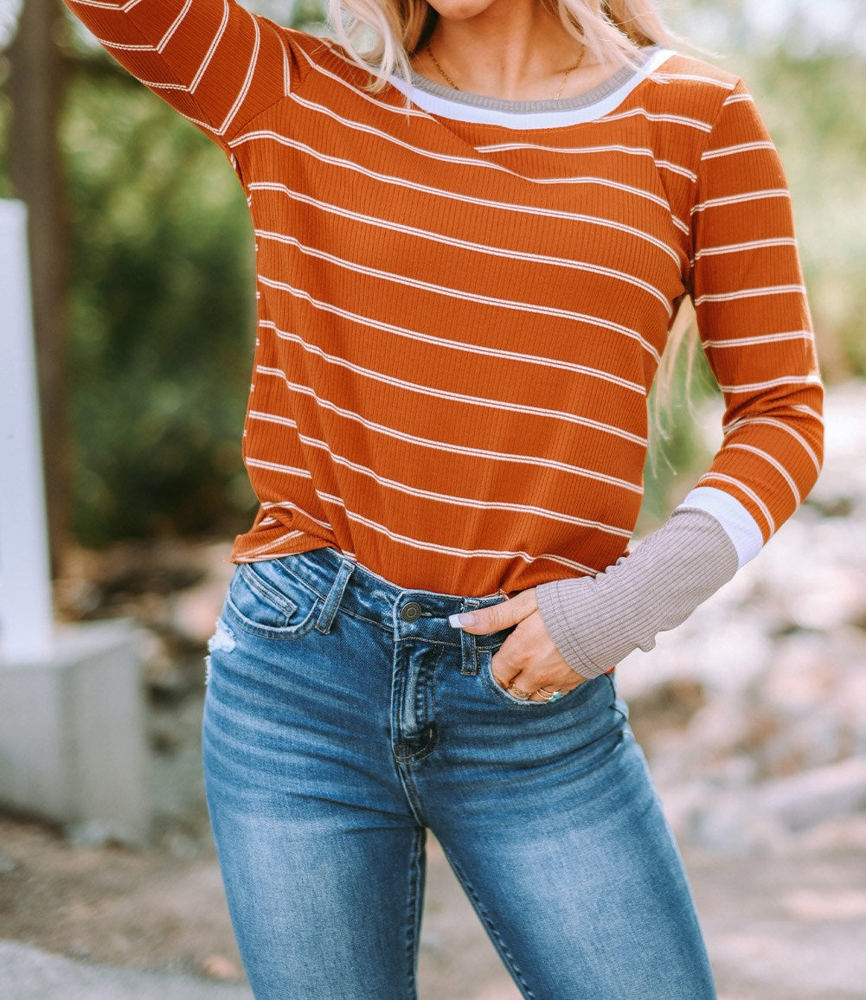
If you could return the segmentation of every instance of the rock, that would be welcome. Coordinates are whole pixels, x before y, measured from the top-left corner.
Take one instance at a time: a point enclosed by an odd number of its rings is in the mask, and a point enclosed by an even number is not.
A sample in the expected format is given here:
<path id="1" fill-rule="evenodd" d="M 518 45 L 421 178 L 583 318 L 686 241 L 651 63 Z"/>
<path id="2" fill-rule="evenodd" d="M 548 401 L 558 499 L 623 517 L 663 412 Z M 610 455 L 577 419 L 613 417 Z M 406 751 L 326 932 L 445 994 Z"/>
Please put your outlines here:
<path id="1" fill-rule="evenodd" d="M 104 847 L 115 840 L 113 832 L 104 824 L 97 820 L 89 820 L 72 823 L 65 826 L 63 831 L 66 842 L 72 846 L 79 847 Z"/>
<path id="2" fill-rule="evenodd" d="M 851 759 L 764 784 L 755 790 L 754 801 L 757 808 L 766 814 L 771 815 L 789 829 L 796 831 L 835 817 L 854 815 L 866 808 L 866 758 Z"/>
<path id="3" fill-rule="evenodd" d="M 213 954 L 204 959 L 201 964 L 201 972 L 206 977 L 219 980 L 239 980 L 244 976 L 237 964 L 225 955 Z"/>

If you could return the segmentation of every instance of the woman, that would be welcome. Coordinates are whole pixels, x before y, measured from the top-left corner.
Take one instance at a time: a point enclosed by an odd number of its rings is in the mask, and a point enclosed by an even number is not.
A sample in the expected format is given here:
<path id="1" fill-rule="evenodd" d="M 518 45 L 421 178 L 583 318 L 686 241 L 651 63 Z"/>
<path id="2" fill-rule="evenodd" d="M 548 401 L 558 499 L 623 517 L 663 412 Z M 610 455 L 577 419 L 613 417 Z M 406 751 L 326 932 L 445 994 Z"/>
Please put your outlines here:
<path id="1" fill-rule="evenodd" d="M 668 36 L 649 0 L 562 0 L 344 0 L 379 41 L 371 56 L 358 53 L 335 8 L 342 46 L 278 27 L 224 0 L 68 0 L 112 54 L 222 146 L 246 190 L 255 227 L 259 319 L 243 456 L 261 505 L 255 524 L 235 545 L 236 570 L 212 646 L 203 740 L 208 800 L 232 918 L 252 986 L 258 999 L 397 1000 L 414 996 L 426 829 L 433 830 L 523 995 L 548 1000 L 703 999 L 715 994 L 687 882 L 610 673 L 624 656 L 680 622 L 752 557 L 812 487 L 821 459 L 821 392 L 783 172 L 746 87 L 732 75 L 664 48 Z M 726 399 L 725 441 L 705 476 L 660 530 L 626 555 L 641 499 L 647 395 L 677 307 L 686 294 L 694 300 L 703 345 Z"/>

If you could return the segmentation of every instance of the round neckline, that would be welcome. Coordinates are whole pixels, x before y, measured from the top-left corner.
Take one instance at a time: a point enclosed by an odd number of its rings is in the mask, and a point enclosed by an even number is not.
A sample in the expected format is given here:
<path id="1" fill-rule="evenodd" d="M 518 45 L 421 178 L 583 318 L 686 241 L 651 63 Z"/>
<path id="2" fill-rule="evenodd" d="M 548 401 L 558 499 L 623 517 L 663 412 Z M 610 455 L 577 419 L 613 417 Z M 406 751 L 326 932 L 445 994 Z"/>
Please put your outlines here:
<path id="1" fill-rule="evenodd" d="M 586 91 L 570 97 L 556 99 L 524 100 L 507 100 L 456 89 L 432 80 L 412 70 L 411 81 L 413 89 L 453 104 L 463 105 L 469 108 L 486 109 L 508 115 L 535 115 L 553 112 L 581 111 L 602 102 L 616 92 L 640 81 L 646 74 L 647 67 L 662 50 L 657 45 L 643 48 L 641 61 L 637 66 L 625 64 L 605 80 Z"/>

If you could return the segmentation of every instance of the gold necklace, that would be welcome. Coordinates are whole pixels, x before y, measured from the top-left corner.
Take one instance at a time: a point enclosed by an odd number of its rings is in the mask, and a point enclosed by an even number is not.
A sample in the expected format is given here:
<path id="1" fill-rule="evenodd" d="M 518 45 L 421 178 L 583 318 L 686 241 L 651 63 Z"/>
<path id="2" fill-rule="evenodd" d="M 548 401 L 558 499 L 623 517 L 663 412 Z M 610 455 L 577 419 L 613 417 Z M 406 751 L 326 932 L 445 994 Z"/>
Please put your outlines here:
<path id="1" fill-rule="evenodd" d="M 441 65 L 433 52 L 430 41 L 428 40 L 425 47 L 426 52 L 437 70 L 449 86 L 453 89 L 459 91 L 463 90 L 453 80 L 444 69 Z M 559 88 L 552 99 L 557 101 L 564 91 L 569 75 L 580 67 L 586 52 L 586 46 L 584 46 L 577 62 L 563 71 L 562 77 Z"/>

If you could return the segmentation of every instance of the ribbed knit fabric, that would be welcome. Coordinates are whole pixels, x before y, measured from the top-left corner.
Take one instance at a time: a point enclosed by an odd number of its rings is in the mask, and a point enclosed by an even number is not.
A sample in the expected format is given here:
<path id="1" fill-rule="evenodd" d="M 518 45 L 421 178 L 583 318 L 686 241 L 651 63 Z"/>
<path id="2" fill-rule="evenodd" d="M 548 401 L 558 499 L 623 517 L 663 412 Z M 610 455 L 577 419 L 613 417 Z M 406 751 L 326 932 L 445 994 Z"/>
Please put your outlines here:
<path id="1" fill-rule="evenodd" d="M 821 393 L 786 187 L 779 161 L 745 86 L 726 72 L 676 54 L 653 54 L 652 70 L 536 115 L 511 114 L 411 91 L 409 104 L 396 85 L 374 95 L 363 88 L 369 79 L 331 44 L 250 15 L 230 0 L 67 0 L 116 58 L 223 147 L 249 196 L 257 249 L 258 333 L 243 456 L 261 507 L 252 529 L 236 540 L 234 559 L 248 562 L 330 544 L 402 587 L 472 595 L 516 591 L 559 578 L 594 574 L 617 561 L 631 536 L 641 501 L 647 429 L 646 399 L 676 306 L 683 295 L 693 295 L 704 346 L 726 399 L 725 441 L 700 484 L 730 495 L 766 539 L 792 512 L 815 480 L 821 459 Z"/>
<path id="2" fill-rule="evenodd" d="M 633 552 L 594 577 L 569 578 L 540 585 L 536 590 L 539 612 L 556 647 L 571 667 L 586 679 L 610 670 L 637 648 L 646 651 L 654 647 L 657 632 L 670 630 L 683 622 L 702 603 L 733 577 L 739 565 L 734 543 L 714 516 L 702 510 L 678 507 L 664 525 L 638 545 Z"/>

